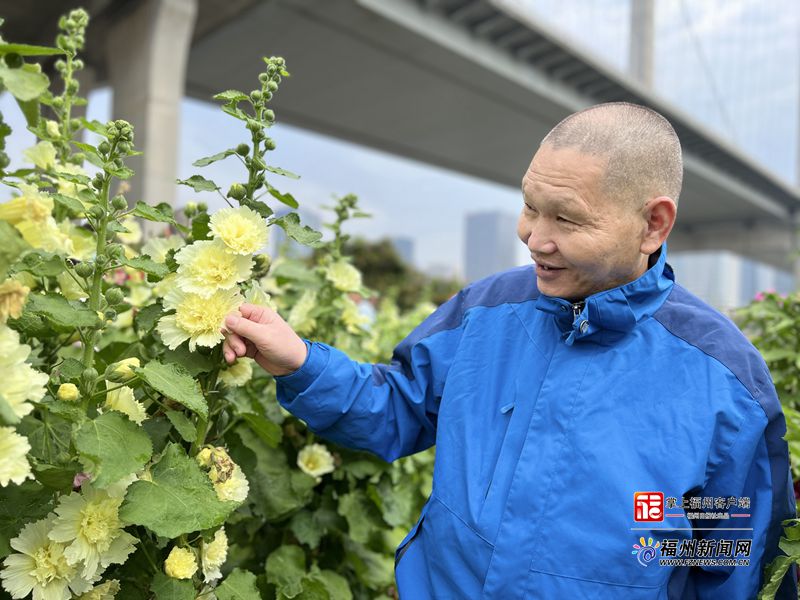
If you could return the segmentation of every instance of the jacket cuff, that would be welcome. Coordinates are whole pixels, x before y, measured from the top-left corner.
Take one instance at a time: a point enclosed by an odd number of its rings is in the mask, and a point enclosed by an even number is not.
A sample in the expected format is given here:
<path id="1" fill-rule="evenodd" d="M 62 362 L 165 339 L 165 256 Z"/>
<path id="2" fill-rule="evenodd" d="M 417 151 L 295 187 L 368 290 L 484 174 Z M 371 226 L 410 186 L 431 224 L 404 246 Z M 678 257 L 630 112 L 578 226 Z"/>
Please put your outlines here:
<path id="1" fill-rule="evenodd" d="M 307 355 L 303 364 L 296 370 L 288 374 L 274 377 L 277 385 L 282 387 L 292 395 L 298 395 L 307 389 L 325 368 L 328 360 L 328 353 L 321 344 L 312 342 L 304 338 L 303 340 L 307 348 Z"/>

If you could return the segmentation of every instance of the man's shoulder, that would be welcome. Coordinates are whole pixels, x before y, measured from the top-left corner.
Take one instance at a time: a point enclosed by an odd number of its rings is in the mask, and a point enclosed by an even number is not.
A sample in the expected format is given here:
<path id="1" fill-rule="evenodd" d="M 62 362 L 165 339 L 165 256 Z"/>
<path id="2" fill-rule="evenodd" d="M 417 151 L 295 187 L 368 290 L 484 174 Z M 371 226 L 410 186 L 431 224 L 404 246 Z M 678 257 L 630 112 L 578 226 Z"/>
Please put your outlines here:
<path id="1" fill-rule="evenodd" d="M 536 278 L 533 264 L 514 267 L 495 273 L 472 282 L 458 293 L 462 296 L 463 310 L 476 306 L 490 307 L 508 303 L 517 303 L 535 299 L 539 294 L 536 284 Z"/>
<path id="2" fill-rule="evenodd" d="M 663 305 L 652 316 L 662 324 L 667 331 L 721 363 L 734 374 L 754 398 L 758 399 L 764 391 L 772 388 L 771 377 L 762 356 L 759 352 L 731 319 L 696 296 L 680 285 L 676 283 Z"/>

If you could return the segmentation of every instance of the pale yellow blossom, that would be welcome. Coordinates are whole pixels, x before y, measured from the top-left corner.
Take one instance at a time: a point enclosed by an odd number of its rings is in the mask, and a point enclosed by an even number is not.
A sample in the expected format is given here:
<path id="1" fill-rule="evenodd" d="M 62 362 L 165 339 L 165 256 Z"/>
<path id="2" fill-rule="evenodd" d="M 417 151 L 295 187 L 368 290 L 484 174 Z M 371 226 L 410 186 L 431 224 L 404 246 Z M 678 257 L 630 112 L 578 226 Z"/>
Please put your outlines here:
<path id="1" fill-rule="evenodd" d="M 246 357 L 240 357 L 232 364 L 220 372 L 219 379 L 225 387 L 231 388 L 243 386 L 252 378 L 253 372 L 253 359 Z"/>
<path id="2" fill-rule="evenodd" d="M 239 207 L 237 208 L 223 208 L 212 215 L 210 219 L 209 228 L 214 237 L 222 241 L 229 252 L 242 255 L 250 255 L 255 253 L 266 245 L 268 237 L 268 229 L 265 219 L 256 212 L 248 207 Z"/>
<path id="3" fill-rule="evenodd" d="M 306 290 L 292 307 L 289 313 L 287 321 L 291 328 L 301 334 L 310 332 L 316 324 L 316 320 L 310 314 L 317 304 L 317 296 L 315 290 Z"/>
<path id="4" fill-rule="evenodd" d="M 33 406 L 28 401 L 38 402 L 43 398 L 46 390 L 45 386 L 49 379 L 48 375 L 35 370 L 31 365 L 25 362 L 31 350 L 30 346 L 19 343 L 19 333 L 0 323 L 0 381 L 2 381 L 2 395 L 16 416 L 21 418 L 33 411 Z"/>
<path id="5" fill-rule="evenodd" d="M 124 414 L 132 421 L 140 426 L 147 418 L 147 414 L 143 405 L 138 401 L 135 398 L 133 389 L 127 386 L 124 386 L 107 392 L 104 408 L 115 410 Z"/>
<path id="6" fill-rule="evenodd" d="M 25 286 L 15 279 L 9 278 L 0 284 L 0 323 L 5 323 L 9 317 L 14 318 L 19 318 L 26 301 L 30 288 Z"/>
<path id="7" fill-rule="evenodd" d="M 201 240 L 182 248 L 176 253 L 175 259 L 179 266 L 177 272 L 179 277 L 178 284 L 183 291 L 196 294 L 207 298 L 219 290 L 228 290 L 236 287 L 237 283 L 248 279 L 252 271 L 253 262 L 252 257 L 228 253 L 224 244 L 220 241 Z"/>
<path id="8" fill-rule="evenodd" d="M 26 456 L 30 450 L 30 446 L 26 438 L 18 433 L 11 427 L 0 427 L 0 486 L 6 487 L 10 481 L 18 485 L 28 478 L 33 478 L 30 465 Z"/>
<path id="9" fill-rule="evenodd" d="M 118 580 L 110 580 L 95 586 L 90 590 L 77 597 L 76 600 L 114 600 L 117 594 L 120 590 L 120 585 Z"/>
<path id="10" fill-rule="evenodd" d="M 337 289 L 344 292 L 357 291 L 361 290 L 362 284 L 361 273 L 353 266 L 344 260 L 340 260 L 327 266 L 325 270 L 325 277 L 332 282 Z"/>
<path id="11" fill-rule="evenodd" d="M 118 382 L 123 382 L 128 381 L 136 376 L 133 368 L 140 368 L 140 361 L 138 357 L 129 357 L 112 364 L 109 368 L 110 371 L 108 377 L 111 381 Z"/>
<path id="12" fill-rule="evenodd" d="M 80 394 L 78 389 L 76 385 L 72 383 L 64 383 L 59 386 L 57 393 L 57 398 L 62 401 L 71 402 L 75 402 L 80 398 Z"/>
<path id="13" fill-rule="evenodd" d="M 303 447 L 299 452 L 297 458 L 297 465 L 302 471 L 315 478 L 318 484 L 321 480 L 321 475 L 329 473 L 335 469 L 333 457 L 325 445 L 314 443 Z"/>
<path id="14" fill-rule="evenodd" d="M 164 564 L 166 574 L 170 577 L 178 579 L 191 579 L 198 568 L 194 552 L 190 549 L 181 548 L 176 546 L 172 548 Z"/>
<path id="15" fill-rule="evenodd" d="M 94 489 L 88 482 L 84 482 L 80 492 L 73 492 L 67 496 L 62 496 L 55 510 L 57 516 L 48 535 L 51 540 L 65 544 L 64 555 L 69 565 L 78 565 L 82 563 L 82 576 L 88 580 L 92 580 L 101 574 L 104 569 L 111 564 L 122 564 L 135 549 L 136 538 L 122 529 L 123 525 L 119 518 L 118 511 L 122 501 L 122 497 L 111 497 L 106 491 Z"/>
<path id="16" fill-rule="evenodd" d="M 185 245 L 184 239 L 178 235 L 173 235 L 166 237 L 153 237 L 147 240 L 141 249 L 142 254 L 145 254 L 155 261 L 161 263 L 165 263 L 168 250 L 177 250 Z"/>
<path id="17" fill-rule="evenodd" d="M 193 353 L 197 345 L 209 347 L 214 347 L 222 341 L 224 336 L 221 331 L 226 315 L 237 310 L 244 300 L 237 289 L 217 291 L 207 298 L 196 294 L 186 293 L 174 286 L 164 296 L 164 306 L 168 309 L 175 309 L 175 313 L 162 317 L 157 325 L 157 329 L 165 344 L 171 349 L 175 349 L 185 340 L 189 339 L 189 348 Z"/>
<path id="18" fill-rule="evenodd" d="M 51 217 L 54 206 L 54 200 L 46 194 L 39 191 L 36 186 L 25 184 L 19 184 L 20 195 L 0 204 L 0 220 L 4 220 L 13 225 L 26 221 L 32 221 L 36 223 L 42 223 Z"/>
<path id="19" fill-rule="evenodd" d="M 222 577 L 220 569 L 227 559 L 228 541 L 224 527 L 216 531 L 213 540 L 209 543 L 203 543 L 201 556 L 202 570 L 205 582 L 209 582 L 218 579 Z"/>

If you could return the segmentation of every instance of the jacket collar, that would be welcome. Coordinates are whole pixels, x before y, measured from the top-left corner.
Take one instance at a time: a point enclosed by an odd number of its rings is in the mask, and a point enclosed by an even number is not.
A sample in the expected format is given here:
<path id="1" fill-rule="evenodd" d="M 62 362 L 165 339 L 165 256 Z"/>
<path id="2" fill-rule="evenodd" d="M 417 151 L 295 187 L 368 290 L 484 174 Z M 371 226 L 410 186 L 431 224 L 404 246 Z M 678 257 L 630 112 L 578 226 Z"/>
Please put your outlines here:
<path id="1" fill-rule="evenodd" d="M 571 345 L 577 340 L 591 339 L 600 344 L 610 343 L 620 338 L 633 329 L 638 322 L 654 313 L 664 302 L 674 283 L 674 274 L 671 266 L 666 262 L 667 246 L 666 241 L 659 250 L 650 257 L 651 267 L 637 279 L 620 286 L 592 294 L 585 299 L 585 304 L 576 317 L 572 303 L 562 298 L 540 294 L 536 300 L 536 308 L 552 314 L 566 344 Z"/>

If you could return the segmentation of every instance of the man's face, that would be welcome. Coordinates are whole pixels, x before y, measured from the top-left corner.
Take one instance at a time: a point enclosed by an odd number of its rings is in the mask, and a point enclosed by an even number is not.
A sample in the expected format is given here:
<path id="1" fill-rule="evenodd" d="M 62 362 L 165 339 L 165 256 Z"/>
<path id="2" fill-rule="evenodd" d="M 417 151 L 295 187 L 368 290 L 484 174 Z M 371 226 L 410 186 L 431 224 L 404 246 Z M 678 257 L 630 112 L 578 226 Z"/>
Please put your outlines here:
<path id="1" fill-rule="evenodd" d="M 584 154 L 572 148 L 554 149 L 544 144 L 535 155 L 523 179 L 524 202 L 517 226 L 518 236 L 528 248 L 532 258 L 537 264 L 536 272 L 538 289 L 544 294 L 575 301 L 594 293 L 621 285 L 635 279 L 646 271 L 647 257 L 640 252 L 640 245 L 647 227 L 643 212 L 624 202 L 605 197 L 601 190 L 601 182 L 606 163 L 605 159 Z"/>

